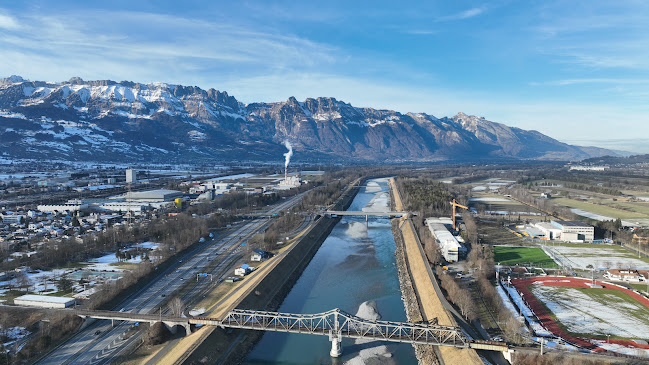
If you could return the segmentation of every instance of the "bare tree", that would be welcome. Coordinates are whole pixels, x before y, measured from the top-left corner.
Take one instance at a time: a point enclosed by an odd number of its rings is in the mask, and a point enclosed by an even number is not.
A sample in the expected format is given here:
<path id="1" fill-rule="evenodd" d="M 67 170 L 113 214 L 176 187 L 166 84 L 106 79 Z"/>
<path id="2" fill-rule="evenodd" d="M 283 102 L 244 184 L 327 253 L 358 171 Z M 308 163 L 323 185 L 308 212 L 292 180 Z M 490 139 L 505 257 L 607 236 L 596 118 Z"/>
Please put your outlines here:
<path id="1" fill-rule="evenodd" d="M 30 286 L 33 285 L 31 281 L 24 271 L 19 271 L 16 275 L 16 282 L 18 287 L 22 289 L 25 289 L 25 291 L 28 291 Z"/>
<path id="2" fill-rule="evenodd" d="M 185 305 L 183 301 L 178 297 L 174 297 L 169 303 L 168 307 L 171 312 L 173 316 L 180 316 L 182 313 Z"/>

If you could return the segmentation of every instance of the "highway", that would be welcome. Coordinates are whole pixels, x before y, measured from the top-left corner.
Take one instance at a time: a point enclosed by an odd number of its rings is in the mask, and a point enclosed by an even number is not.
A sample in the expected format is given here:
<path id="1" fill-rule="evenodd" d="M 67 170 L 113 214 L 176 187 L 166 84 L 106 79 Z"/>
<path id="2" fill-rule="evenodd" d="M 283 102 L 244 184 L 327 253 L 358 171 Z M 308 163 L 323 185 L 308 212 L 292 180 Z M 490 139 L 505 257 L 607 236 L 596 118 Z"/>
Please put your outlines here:
<path id="1" fill-rule="evenodd" d="M 261 230 L 269 223 L 269 219 L 257 219 L 239 224 L 233 228 L 224 236 L 214 238 L 205 245 L 187 255 L 160 275 L 147 286 L 123 302 L 116 310 L 137 313 L 164 313 L 164 302 L 176 291 L 185 285 L 187 280 L 196 280 L 196 273 L 207 272 L 214 274 L 214 282 L 210 284 L 209 279 L 204 279 L 188 291 L 183 300 L 188 303 L 195 296 L 205 292 L 209 286 L 215 285 L 218 277 L 224 276 L 231 263 L 241 256 L 240 243 Z M 133 324 L 119 323 L 113 329 L 109 320 L 98 320 L 76 335 L 42 359 L 38 364 L 104 364 L 109 363 L 130 344 L 142 337 L 142 330 L 127 338 L 127 332 L 133 328 Z M 273 205 L 268 211 L 270 214 L 278 213 L 297 204 L 305 193 L 302 193 Z"/>

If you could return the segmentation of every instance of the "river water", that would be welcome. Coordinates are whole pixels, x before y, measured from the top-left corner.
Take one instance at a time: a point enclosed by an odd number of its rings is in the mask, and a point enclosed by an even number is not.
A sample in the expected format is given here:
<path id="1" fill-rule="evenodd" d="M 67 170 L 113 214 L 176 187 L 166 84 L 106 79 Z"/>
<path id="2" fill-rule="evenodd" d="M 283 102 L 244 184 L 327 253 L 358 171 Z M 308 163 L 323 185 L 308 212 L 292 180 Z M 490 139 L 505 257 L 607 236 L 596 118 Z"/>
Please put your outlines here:
<path id="1" fill-rule="evenodd" d="M 367 224 L 364 217 L 344 217 L 334 228 L 294 286 L 277 311 L 281 312 L 311 314 L 324 312 L 336 308 L 361 317 L 394 321 L 407 321 L 400 290 L 394 252 L 395 246 L 389 219 L 370 218 Z M 266 332 L 260 341 L 247 357 L 245 364 L 255 365 L 262 364 L 417 364 L 413 347 L 409 344 L 393 343 L 343 338 L 343 355 L 336 359 L 330 357 L 331 344 L 326 336 Z M 388 211 L 389 199 L 387 179 L 375 179 L 367 182 L 367 187 L 361 188 L 348 210 L 356 211 L 365 210 Z"/>

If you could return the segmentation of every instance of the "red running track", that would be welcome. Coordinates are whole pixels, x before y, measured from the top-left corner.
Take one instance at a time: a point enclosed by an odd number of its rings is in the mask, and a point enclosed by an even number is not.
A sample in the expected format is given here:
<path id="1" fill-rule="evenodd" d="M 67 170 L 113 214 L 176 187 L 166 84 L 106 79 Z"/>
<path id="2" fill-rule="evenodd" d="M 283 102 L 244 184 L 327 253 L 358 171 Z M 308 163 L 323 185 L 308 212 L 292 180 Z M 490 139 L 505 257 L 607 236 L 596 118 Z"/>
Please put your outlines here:
<path id="1" fill-rule="evenodd" d="M 542 325 L 554 334 L 578 346 L 598 352 L 604 352 L 604 349 L 583 338 L 575 337 L 563 331 L 554 320 L 540 301 L 533 294 L 528 288 L 529 285 L 538 285 L 559 286 L 583 288 L 589 288 L 592 282 L 590 279 L 561 277 L 533 277 L 535 278 L 515 279 L 510 280 L 518 291 L 523 294 L 529 307 L 536 315 Z M 630 290 L 616 285 L 599 281 L 595 281 L 595 283 L 605 288 L 621 291 L 629 295 L 644 305 L 649 309 L 649 299 Z M 625 346 L 645 349 L 649 349 L 649 345 L 641 345 L 629 340 L 609 340 L 613 343 Z"/>

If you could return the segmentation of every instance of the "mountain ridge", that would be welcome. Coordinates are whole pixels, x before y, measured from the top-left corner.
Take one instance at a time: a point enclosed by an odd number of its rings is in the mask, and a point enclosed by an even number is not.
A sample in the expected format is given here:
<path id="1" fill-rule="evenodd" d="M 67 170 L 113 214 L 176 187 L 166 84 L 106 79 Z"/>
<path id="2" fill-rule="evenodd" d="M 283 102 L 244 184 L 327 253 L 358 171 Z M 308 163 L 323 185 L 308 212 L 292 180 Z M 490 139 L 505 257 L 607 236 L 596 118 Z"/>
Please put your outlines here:
<path id="1" fill-rule="evenodd" d="M 287 139 L 305 159 L 348 162 L 357 161 L 423 162 L 428 161 L 509 159 L 573 160 L 617 154 L 609 150 L 568 145 L 538 132 L 512 127 L 460 112 L 454 116 L 438 118 L 426 113 L 400 113 L 392 110 L 357 107 L 332 97 L 308 98 L 300 102 L 294 96 L 283 102 L 257 102 L 244 104 L 224 91 L 163 83 L 144 84 L 127 81 L 96 80 L 87 82 L 76 76 L 65 82 L 28 81 L 19 76 L 0 79 L 0 122 L 4 127 L 0 132 L 0 143 L 6 146 L 5 155 L 17 158 L 32 158 L 43 155 L 72 160 L 156 161 L 163 160 L 212 159 L 235 160 L 239 159 L 262 160 L 281 155 L 284 149 L 282 142 Z"/>

